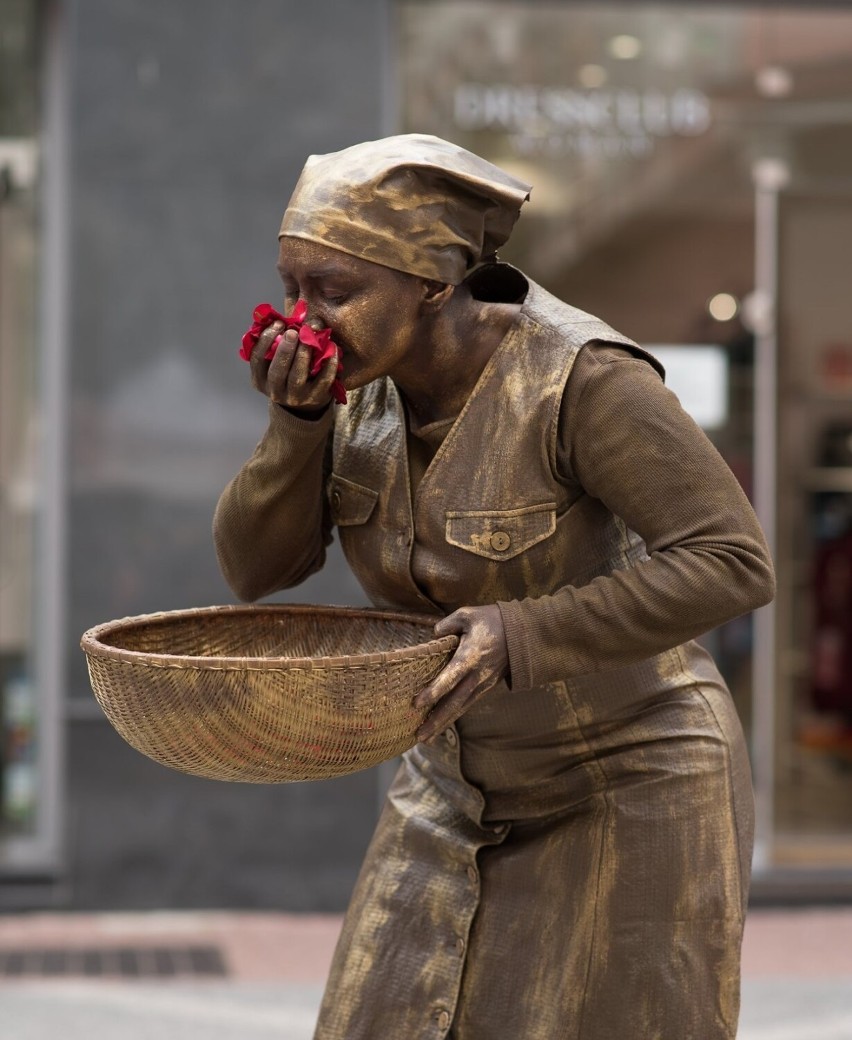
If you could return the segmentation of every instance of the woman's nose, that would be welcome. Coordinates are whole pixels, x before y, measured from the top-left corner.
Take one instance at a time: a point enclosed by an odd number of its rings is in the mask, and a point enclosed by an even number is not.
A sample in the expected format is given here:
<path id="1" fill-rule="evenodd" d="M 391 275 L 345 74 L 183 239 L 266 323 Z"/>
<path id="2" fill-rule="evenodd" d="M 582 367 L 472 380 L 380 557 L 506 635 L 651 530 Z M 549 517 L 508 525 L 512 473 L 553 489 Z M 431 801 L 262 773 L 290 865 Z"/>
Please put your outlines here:
<path id="1" fill-rule="evenodd" d="M 307 312 L 304 323 L 309 325 L 314 331 L 318 331 L 325 327 L 326 322 L 323 319 L 321 309 L 316 302 L 311 300 L 306 297 L 301 297 L 305 300 L 307 307 Z"/>

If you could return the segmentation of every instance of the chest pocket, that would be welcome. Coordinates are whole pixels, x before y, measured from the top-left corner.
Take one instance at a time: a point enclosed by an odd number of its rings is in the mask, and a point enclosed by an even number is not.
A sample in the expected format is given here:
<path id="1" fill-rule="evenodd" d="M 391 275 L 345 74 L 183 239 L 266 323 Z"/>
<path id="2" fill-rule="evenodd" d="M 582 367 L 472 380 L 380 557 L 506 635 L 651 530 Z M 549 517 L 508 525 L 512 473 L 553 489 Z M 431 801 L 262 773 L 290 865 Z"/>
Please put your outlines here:
<path id="1" fill-rule="evenodd" d="M 506 560 L 514 557 L 552 535 L 556 528 L 556 503 L 548 502 L 532 506 L 509 510 L 450 511 L 446 512 L 446 539 L 448 543 L 491 560 Z"/>
<path id="2" fill-rule="evenodd" d="M 370 518 L 378 499 L 378 492 L 337 475 L 333 473 L 328 483 L 328 493 L 332 520 L 335 525 L 342 527 L 363 524 Z"/>

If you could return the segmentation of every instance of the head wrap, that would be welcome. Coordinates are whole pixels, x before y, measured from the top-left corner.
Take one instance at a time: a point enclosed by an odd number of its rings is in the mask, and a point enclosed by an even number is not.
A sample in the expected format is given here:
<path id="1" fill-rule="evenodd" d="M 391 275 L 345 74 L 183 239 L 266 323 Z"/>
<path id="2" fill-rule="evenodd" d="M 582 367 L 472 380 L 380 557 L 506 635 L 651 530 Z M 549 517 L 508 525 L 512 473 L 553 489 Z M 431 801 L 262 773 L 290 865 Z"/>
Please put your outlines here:
<path id="1" fill-rule="evenodd" d="M 306 239 L 385 266 L 445 283 L 459 284 L 475 265 L 495 252 L 507 239 L 531 190 L 530 186 L 469 151 L 434 136 L 413 133 L 362 143 L 331 154 L 309 156 L 286 210 L 278 235 Z"/>

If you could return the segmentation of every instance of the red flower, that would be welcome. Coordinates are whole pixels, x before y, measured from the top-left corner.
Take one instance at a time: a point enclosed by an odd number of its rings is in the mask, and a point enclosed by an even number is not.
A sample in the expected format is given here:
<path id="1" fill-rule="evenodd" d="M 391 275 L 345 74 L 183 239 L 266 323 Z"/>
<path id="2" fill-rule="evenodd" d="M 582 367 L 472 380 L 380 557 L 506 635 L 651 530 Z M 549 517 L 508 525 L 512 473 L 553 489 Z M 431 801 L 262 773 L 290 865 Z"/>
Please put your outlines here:
<path id="1" fill-rule="evenodd" d="M 298 329 L 299 342 L 308 346 L 313 354 L 311 361 L 310 376 L 315 377 L 321 370 L 324 363 L 339 354 L 337 346 L 331 338 L 331 331 L 328 327 L 317 331 L 305 323 L 308 308 L 304 300 L 298 300 L 290 315 L 284 316 L 267 303 L 262 303 L 256 306 L 253 312 L 253 323 L 243 336 L 239 356 L 248 362 L 261 334 L 269 325 L 276 321 L 283 322 L 285 329 Z M 331 395 L 338 404 L 345 404 L 347 400 L 345 390 L 339 376 L 342 371 L 342 365 L 338 361 L 337 376 L 331 386 Z M 278 336 L 273 342 L 265 355 L 265 360 L 272 360 L 282 337 Z"/>

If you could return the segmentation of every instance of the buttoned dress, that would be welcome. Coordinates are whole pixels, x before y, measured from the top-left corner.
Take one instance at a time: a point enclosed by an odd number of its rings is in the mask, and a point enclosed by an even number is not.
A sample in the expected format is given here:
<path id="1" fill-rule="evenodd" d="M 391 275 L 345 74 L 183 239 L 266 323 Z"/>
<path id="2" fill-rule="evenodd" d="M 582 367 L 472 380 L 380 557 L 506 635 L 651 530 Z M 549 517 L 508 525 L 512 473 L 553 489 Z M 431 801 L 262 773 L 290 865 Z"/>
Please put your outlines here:
<path id="1" fill-rule="evenodd" d="M 321 565 L 332 528 L 372 604 L 443 615 L 465 605 L 499 604 L 509 648 L 510 675 L 429 745 L 418 744 L 403 756 L 352 896 L 319 1016 L 315 1040 L 495 1040 L 732 1040 L 739 1006 L 739 959 L 751 861 L 753 810 L 747 749 L 730 696 L 712 659 L 692 637 L 769 599 L 773 571 L 758 524 L 735 478 L 659 379 L 653 360 L 618 332 L 529 282 L 517 319 L 486 366 L 460 415 L 437 430 L 413 431 L 397 387 L 385 378 L 352 393 L 349 405 L 310 423 L 272 405 L 268 433 L 219 501 L 214 528 L 222 570 L 245 599 L 297 582 Z"/>

